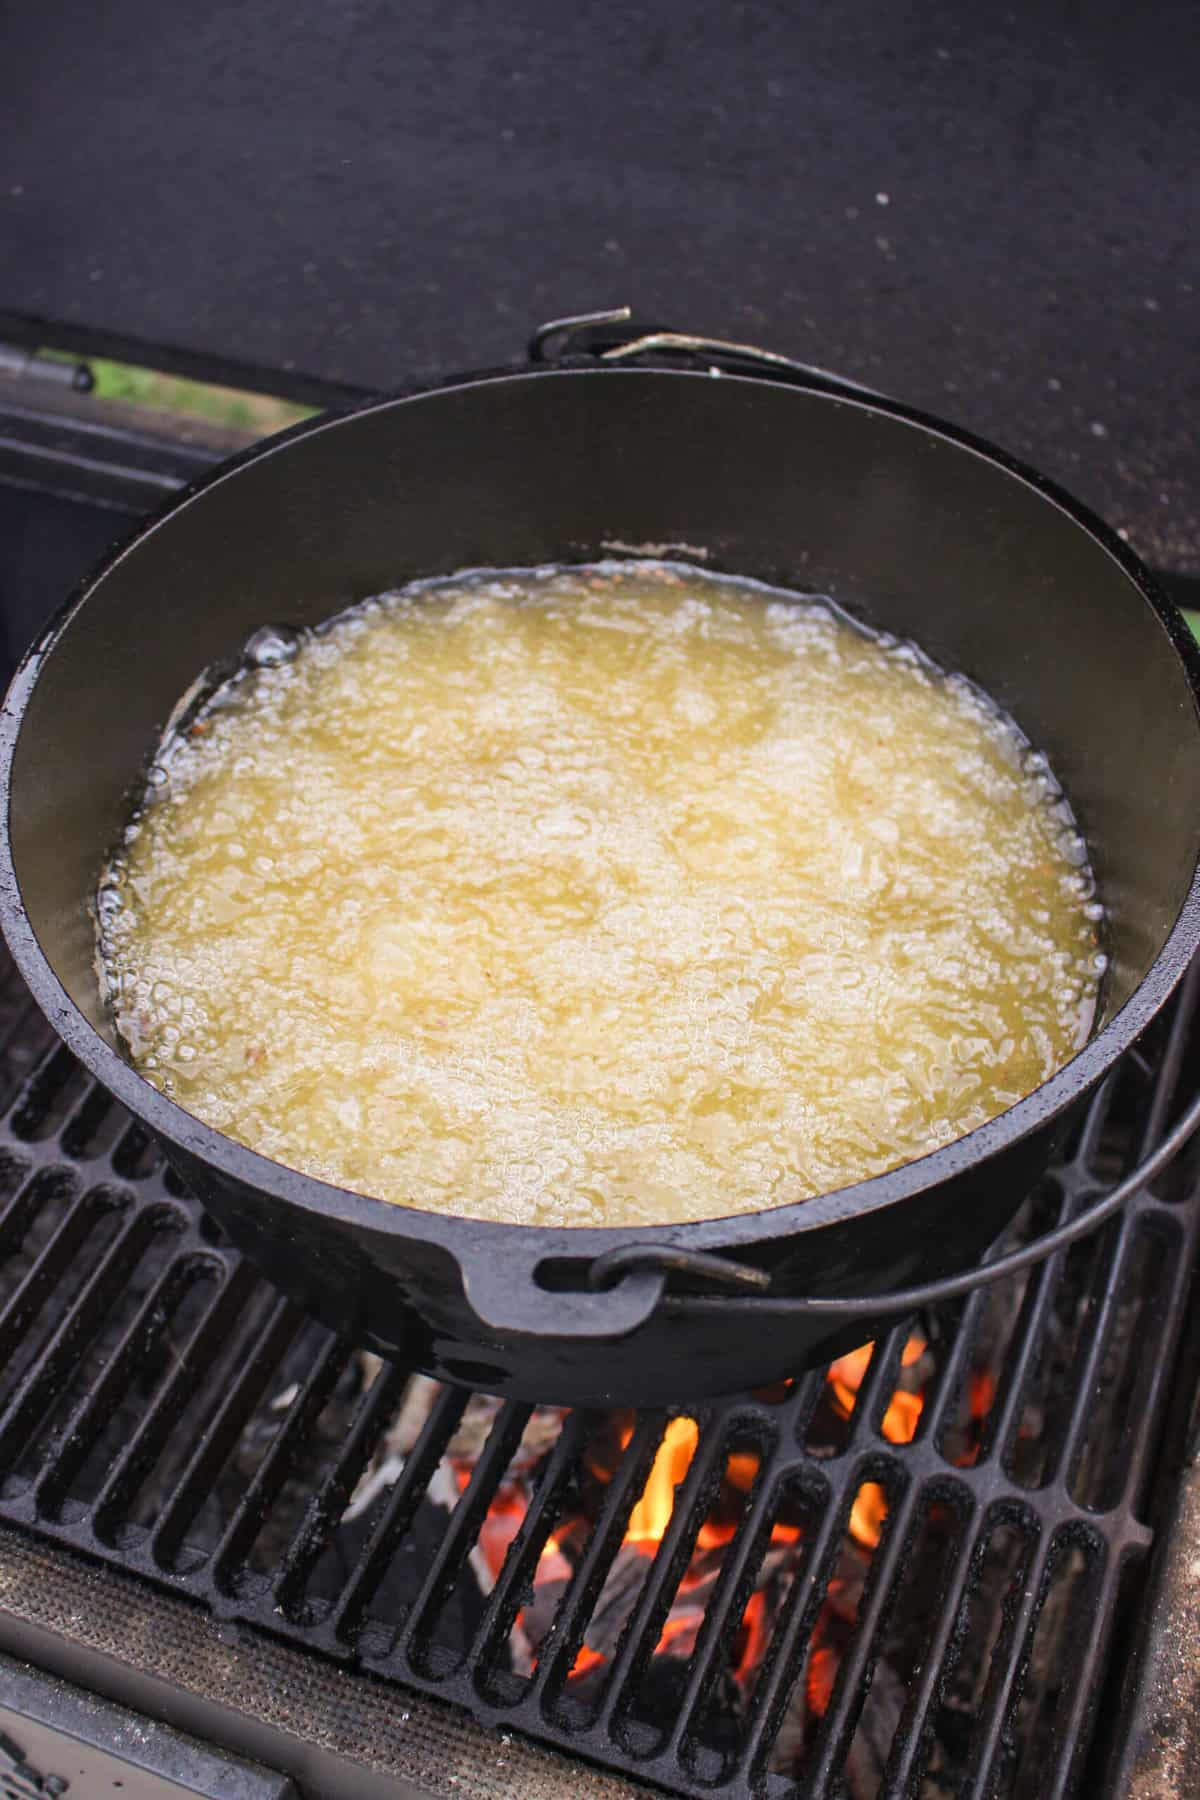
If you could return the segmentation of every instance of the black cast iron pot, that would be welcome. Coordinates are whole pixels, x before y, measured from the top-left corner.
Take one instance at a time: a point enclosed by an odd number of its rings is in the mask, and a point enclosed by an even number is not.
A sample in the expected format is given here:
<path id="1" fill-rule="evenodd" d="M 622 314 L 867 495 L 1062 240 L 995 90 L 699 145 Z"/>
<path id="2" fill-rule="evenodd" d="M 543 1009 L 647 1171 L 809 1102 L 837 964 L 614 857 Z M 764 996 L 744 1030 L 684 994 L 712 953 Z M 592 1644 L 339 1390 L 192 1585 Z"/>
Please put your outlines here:
<path id="1" fill-rule="evenodd" d="M 22 975 L 72 1052 L 151 1132 L 230 1237 L 300 1304 L 357 1341 L 446 1378 L 540 1402 L 672 1403 L 767 1383 L 873 1333 L 898 1287 L 977 1264 L 1043 1169 L 1073 1110 L 1156 1014 L 1188 963 L 1200 928 L 1200 738 L 1198 660 L 1186 630 L 1122 542 L 1079 506 L 990 447 L 907 409 L 772 369 L 766 376 L 706 367 L 606 366 L 588 363 L 469 378 L 301 427 L 227 466 L 156 519 L 107 562 L 29 654 L 9 692 L 0 740 L 4 831 L 0 854 L 0 912 Z M 1048 754 L 1085 832 L 1108 913 L 1111 966 L 1102 1028 L 1064 1070 L 1001 1117 L 926 1158 L 834 1194 L 759 1214 L 647 1230 L 545 1229 L 487 1224 L 393 1206 L 324 1184 L 262 1158 L 197 1121 L 143 1080 L 119 1054 L 98 997 L 89 904 L 150 749 L 179 697 L 205 666 L 232 660 L 263 623 L 313 624 L 367 594 L 467 567 L 600 559 L 617 544 L 705 558 L 706 565 L 829 596 L 874 625 L 917 639 L 938 661 L 979 681 Z M 756 1311 L 755 1284 L 772 1293 L 879 1296 L 851 1321 Z"/>

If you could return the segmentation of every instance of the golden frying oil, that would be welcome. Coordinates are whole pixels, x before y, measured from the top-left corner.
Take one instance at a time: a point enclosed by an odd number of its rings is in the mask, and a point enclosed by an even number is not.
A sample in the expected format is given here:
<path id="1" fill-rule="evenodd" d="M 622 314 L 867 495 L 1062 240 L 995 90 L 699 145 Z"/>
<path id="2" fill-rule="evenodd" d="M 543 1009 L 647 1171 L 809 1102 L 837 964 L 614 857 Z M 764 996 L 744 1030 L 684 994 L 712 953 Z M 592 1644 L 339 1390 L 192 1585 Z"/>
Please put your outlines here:
<path id="1" fill-rule="evenodd" d="M 915 1158 L 993 1117 L 1052 1074 L 1087 1035 L 1102 965 L 1087 854 L 1042 758 L 968 682 L 941 674 L 910 645 L 865 634 L 827 604 L 668 564 L 629 564 L 468 575 L 369 601 L 302 639 L 259 633 L 255 659 L 162 749 L 145 802 L 100 890 L 100 960 L 118 1026 L 138 1068 L 199 1118 L 281 1162 L 389 1201 L 499 1221 L 563 1225 L 648 1224 L 749 1211 L 802 1199 Z"/>

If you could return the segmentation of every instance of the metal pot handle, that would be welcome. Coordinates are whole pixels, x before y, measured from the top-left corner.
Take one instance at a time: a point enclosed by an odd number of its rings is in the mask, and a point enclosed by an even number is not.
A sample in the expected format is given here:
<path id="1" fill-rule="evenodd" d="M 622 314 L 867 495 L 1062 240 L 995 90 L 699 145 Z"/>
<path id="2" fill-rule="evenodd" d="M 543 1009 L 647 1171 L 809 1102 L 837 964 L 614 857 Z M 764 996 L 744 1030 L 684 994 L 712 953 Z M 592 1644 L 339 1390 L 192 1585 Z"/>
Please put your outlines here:
<path id="1" fill-rule="evenodd" d="M 562 1291 L 541 1287 L 530 1268 L 513 1268 L 510 1262 L 483 1253 L 459 1257 L 466 1299 L 484 1327 L 504 1336 L 608 1340 L 625 1337 L 647 1322 L 657 1309 L 665 1289 L 665 1276 L 651 1267 L 634 1271 L 608 1292 Z"/>
<path id="2" fill-rule="evenodd" d="M 465 1295 L 483 1324 L 498 1331 L 530 1336 L 609 1339 L 626 1336 L 650 1319 L 663 1297 L 667 1276 L 676 1272 L 698 1281 L 746 1291 L 766 1291 L 771 1278 L 760 1270 L 717 1256 L 654 1244 L 621 1246 L 595 1259 L 586 1272 L 587 1288 L 544 1288 L 536 1279 L 536 1271 L 514 1270 L 487 1255 L 460 1257 Z"/>
<path id="3" fill-rule="evenodd" d="M 660 328 L 643 328 L 632 325 L 632 309 L 627 305 L 598 312 L 571 316 L 544 323 L 535 330 L 527 346 L 530 359 L 537 363 L 554 363 L 574 348 L 586 350 L 595 360 L 610 367 L 652 353 L 682 353 L 721 372 L 730 370 L 781 376 L 824 391 L 877 400 L 889 398 L 881 392 L 842 375 L 754 345 Z"/>

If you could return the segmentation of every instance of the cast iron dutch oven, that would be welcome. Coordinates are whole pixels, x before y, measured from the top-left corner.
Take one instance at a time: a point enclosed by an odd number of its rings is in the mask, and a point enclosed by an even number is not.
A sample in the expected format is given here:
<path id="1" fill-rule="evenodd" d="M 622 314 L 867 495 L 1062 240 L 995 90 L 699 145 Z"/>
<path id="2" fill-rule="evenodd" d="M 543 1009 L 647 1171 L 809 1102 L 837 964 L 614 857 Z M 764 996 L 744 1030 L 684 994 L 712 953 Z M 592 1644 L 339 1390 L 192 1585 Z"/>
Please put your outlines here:
<path id="1" fill-rule="evenodd" d="M 762 1385 L 871 1335 L 898 1287 L 975 1266 L 1040 1174 L 1077 1106 L 1158 1012 L 1191 958 L 1200 925 L 1200 730 L 1197 656 L 1184 626 L 1116 535 L 1040 477 L 956 428 L 816 375 L 705 354 L 681 366 L 616 345 L 617 363 L 588 352 L 551 365 L 465 378 L 312 422 L 229 464 L 164 512 L 108 560 L 29 653 L 7 696 L 0 747 L 4 831 L 0 855 L 2 925 L 23 977 L 71 1051 L 160 1141 L 179 1172 L 244 1253 L 312 1313 L 359 1342 L 452 1380 L 544 1403 L 669 1403 Z M 835 1193 L 773 1211 L 657 1229 L 548 1229 L 488 1224 L 385 1204 L 278 1166 L 197 1121 L 141 1078 L 119 1054 L 94 976 L 91 899 L 156 735 L 200 669 L 235 663 L 249 635 L 266 623 L 309 626 L 367 594 L 464 568 L 600 559 L 617 546 L 647 548 L 832 598 L 871 624 L 915 639 L 941 663 L 980 682 L 1050 757 L 1089 843 L 1108 918 L 1109 973 L 1101 1028 L 1060 1073 L 1002 1116 L 916 1162 Z M 776 1304 L 796 1294 L 876 1297 L 847 1320 Z"/>

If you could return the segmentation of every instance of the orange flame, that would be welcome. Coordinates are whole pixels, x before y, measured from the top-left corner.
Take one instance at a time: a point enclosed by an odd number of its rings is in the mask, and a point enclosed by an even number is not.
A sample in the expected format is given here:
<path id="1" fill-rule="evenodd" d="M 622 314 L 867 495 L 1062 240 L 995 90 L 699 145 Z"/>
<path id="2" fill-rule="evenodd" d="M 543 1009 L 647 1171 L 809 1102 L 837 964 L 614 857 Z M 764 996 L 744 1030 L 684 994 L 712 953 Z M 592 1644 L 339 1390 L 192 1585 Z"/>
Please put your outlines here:
<path id="1" fill-rule="evenodd" d="M 840 1659 L 836 1651 L 829 1645 L 814 1647 L 810 1658 L 806 1681 L 806 1693 L 809 1704 L 814 1714 L 821 1716 L 827 1711 L 832 1695 Z"/>
<path id="2" fill-rule="evenodd" d="M 873 1550 L 880 1542 L 884 1522 L 888 1512 L 888 1500 L 885 1490 L 877 1483 L 867 1482 L 860 1487 L 852 1505 L 849 1523 L 851 1533 L 860 1544 Z"/>
<path id="3" fill-rule="evenodd" d="M 698 1443 L 698 1426 L 692 1418 L 682 1417 L 670 1421 L 642 1493 L 632 1512 L 626 1535 L 628 1542 L 655 1545 L 661 1540 L 673 1511 L 676 1487 L 685 1477 Z"/>
<path id="4" fill-rule="evenodd" d="M 697 1533 L 696 1544 L 697 1548 L 702 1551 L 714 1549 L 725 1545 L 732 1541 L 736 1528 L 733 1523 L 721 1523 L 707 1519 Z"/>
<path id="5" fill-rule="evenodd" d="M 771 1624 L 768 1618 L 765 1597 L 762 1591 L 755 1591 L 748 1600 L 743 1614 L 742 1629 L 745 1634 L 744 1648 L 734 1672 L 735 1680 L 741 1681 L 758 1668 L 769 1644 Z"/>
<path id="6" fill-rule="evenodd" d="M 640 1495 L 630 1515 L 624 1543 L 649 1557 L 654 1554 L 672 1519 L 679 1487 L 687 1476 L 700 1443 L 697 1420 L 683 1415 L 668 1422 Z M 720 1549 L 733 1541 L 762 1469 L 761 1453 L 745 1445 L 727 1455 L 719 1499 L 697 1532 L 695 1548 L 701 1553 Z M 895 1445 L 911 1442 L 919 1426 L 923 1404 L 914 1367 L 927 1350 L 923 1337 L 911 1335 L 900 1358 L 906 1384 L 895 1387 L 880 1426 L 883 1436 Z M 480 1533 L 480 1545 L 494 1579 L 499 1577 L 528 1504 L 518 1482 L 499 1491 Z M 776 1615 L 763 1590 L 747 1597 L 732 1676 L 742 1687 L 756 1679 Z M 852 1415 L 876 1348 L 868 1343 L 834 1361 L 827 1374 L 832 1405 L 847 1420 Z M 861 1483 L 849 1514 L 849 1532 L 864 1549 L 872 1550 L 880 1543 L 889 1510 L 888 1494 L 878 1482 Z M 687 1604 L 662 1622 L 658 1651 L 677 1643 L 677 1653 L 687 1655 L 687 1634 L 696 1631 L 699 1600 L 686 1598 L 695 1587 L 714 1578 L 711 1561 L 685 1573 L 678 1592 Z M 607 1432 L 587 1461 L 592 1474 L 603 1483 L 612 1479 L 616 1459 L 627 1451 L 634 1435 L 634 1415 L 614 1414 Z M 533 1576 L 533 1587 L 572 1581 L 576 1566 L 559 1524 L 545 1538 Z M 836 1650 L 817 1642 L 810 1660 L 808 1686 L 814 1713 L 826 1709 L 839 1662 Z M 993 1400 L 993 1383 L 987 1375 L 971 1378 L 970 1401 L 974 1417 L 985 1414 Z M 579 1648 L 569 1677 L 575 1683 L 608 1659 L 585 1643 Z M 804 1538 L 804 1527 L 775 1520 L 770 1535 L 773 1547 L 792 1546 Z M 470 1480 L 471 1464 L 455 1459 L 454 1473 L 461 1491 Z M 569 1519 L 565 1538 L 572 1543 L 576 1522 Z"/>
<path id="7" fill-rule="evenodd" d="M 873 1343 L 868 1343 L 835 1360 L 830 1367 L 827 1378 L 831 1386 L 840 1411 L 847 1417 L 853 1412 L 859 1388 L 869 1366 L 874 1348 Z"/>
<path id="8" fill-rule="evenodd" d="M 655 1650 L 655 1655 L 665 1651 L 674 1639 L 690 1632 L 694 1634 L 696 1627 L 696 1619 L 684 1614 L 676 1617 L 669 1616 L 664 1622 Z"/>
<path id="9" fill-rule="evenodd" d="M 911 1442 L 915 1434 L 923 1406 L 923 1397 L 899 1389 L 894 1395 L 882 1422 L 882 1434 L 891 1442 L 899 1444 Z"/>
<path id="10" fill-rule="evenodd" d="M 725 1472 L 727 1479 L 742 1492 L 748 1492 L 752 1485 L 761 1465 L 761 1458 L 755 1452 L 739 1452 L 730 1455 Z"/>
<path id="11" fill-rule="evenodd" d="M 976 1368 L 969 1373 L 966 1393 L 967 1415 L 961 1435 L 962 1441 L 953 1459 L 957 1467 L 975 1466 L 983 1445 L 984 1427 L 996 1397 L 996 1382 L 988 1370 Z"/>
<path id="12" fill-rule="evenodd" d="M 866 1344 L 838 1359 L 829 1367 L 828 1378 L 835 1406 L 845 1418 L 850 1416 L 856 1404 L 859 1390 L 872 1360 L 874 1344 Z M 849 1528 L 857 1542 L 871 1550 L 878 1545 L 888 1508 L 886 1493 L 877 1483 L 867 1482 L 859 1489 L 851 1510 Z M 881 1433 L 889 1442 L 900 1444 L 911 1442 L 915 1435 L 924 1405 L 923 1395 L 898 1386 L 894 1391 L 881 1423 Z M 918 1333 L 909 1337 L 901 1357 L 901 1369 L 912 1368 L 926 1351 L 926 1341 Z"/>
<path id="13" fill-rule="evenodd" d="M 969 1400 L 970 1414 L 973 1419 L 981 1420 L 987 1416 L 995 1399 L 996 1385 L 990 1373 L 985 1370 L 974 1370 L 970 1376 L 969 1389 Z"/>
<path id="14" fill-rule="evenodd" d="M 829 1368 L 828 1377 L 835 1404 L 844 1417 L 849 1417 L 855 1406 L 859 1389 L 872 1359 L 874 1344 L 866 1344 L 836 1360 Z M 882 1434 L 888 1441 L 899 1444 L 910 1442 L 914 1437 L 924 1404 L 922 1395 L 897 1387 L 882 1421 Z M 927 1342 L 918 1334 L 913 1334 L 907 1342 L 901 1358 L 901 1368 L 910 1368 L 924 1353 Z"/>

